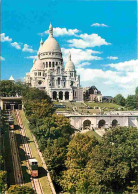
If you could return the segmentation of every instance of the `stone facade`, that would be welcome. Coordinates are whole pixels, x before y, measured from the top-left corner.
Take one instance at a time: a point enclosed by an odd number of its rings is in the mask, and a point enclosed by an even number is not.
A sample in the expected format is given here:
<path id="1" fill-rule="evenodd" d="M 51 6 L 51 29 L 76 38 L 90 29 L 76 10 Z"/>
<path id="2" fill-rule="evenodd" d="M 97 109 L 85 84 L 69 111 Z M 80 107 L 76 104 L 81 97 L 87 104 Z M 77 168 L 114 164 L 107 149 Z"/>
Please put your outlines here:
<path id="1" fill-rule="evenodd" d="M 91 130 L 92 128 L 96 129 L 101 128 L 108 128 L 118 126 L 129 126 L 138 127 L 138 115 L 134 115 L 136 114 L 132 115 L 94 115 L 64 115 L 70 119 L 70 121 L 71 125 L 78 129 L 82 130 L 87 129 Z"/>
<path id="2" fill-rule="evenodd" d="M 91 86 L 91 87 L 84 88 L 84 99 L 87 101 L 98 102 L 102 102 L 102 96 L 101 91 L 98 90 L 95 86 Z"/>
<path id="3" fill-rule="evenodd" d="M 77 101 L 82 101 L 83 99 L 83 90 L 80 86 L 80 77 L 77 73 L 75 69 L 75 66 L 71 59 L 71 55 L 69 52 L 69 56 L 68 61 L 64 67 L 63 61 L 62 54 L 59 44 L 53 36 L 53 28 L 51 24 L 50 23 L 49 30 L 49 36 L 48 38 L 44 43 L 41 38 L 40 45 L 40 47 L 37 54 L 37 59 L 33 61 L 33 66 L 29 73 L 26 73 L 25 82 L 26 83 L 32 87 L 35 87 L 46 91 L 48 95 L 53 99 L 51 100 L 70 101 L 74 100 Z"/>

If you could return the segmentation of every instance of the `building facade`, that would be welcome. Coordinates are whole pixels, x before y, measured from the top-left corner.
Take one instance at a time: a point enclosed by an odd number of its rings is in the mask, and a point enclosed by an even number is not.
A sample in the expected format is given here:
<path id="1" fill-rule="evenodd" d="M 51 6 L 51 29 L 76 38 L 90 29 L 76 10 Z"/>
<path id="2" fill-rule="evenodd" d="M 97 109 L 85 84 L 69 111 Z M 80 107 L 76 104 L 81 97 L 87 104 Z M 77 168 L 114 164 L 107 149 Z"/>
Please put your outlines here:
<path id="1" fill-rule="evenodd" d="M 51 24 L 50 23 L 49 30 L 49 35 L 48 39 L 43 42 L 41 38 L 40 45 L 37 55 L 37 59 L 33 61 L 33 66 L 29 73 L 26 73 L 25 82 L 26 83 L 32 87 L 35 87 L 46 91 L 48 95 L 53 99 L 51 100 L 70 101 L 82 101 L 83 99 L 83 90 L 80 86 L 80 77 L 76 72 L 74 63 L 72 61 L 71 57 L 71 53 L 69 53 L 68 61 L 64 67 L 63 59 L 62 57 L 62 53 L 59 45 L 55 38 L 53 36 L 53 28 Z"/>
<path id="2" fill-rule="evenodd" d="M 95 86 L 91 86 L 91 87 L 84 88 L 84 100 L 88 101 L 97 102 L 102 102 L 102 96 L 101 91 L 98 90 Z"/>

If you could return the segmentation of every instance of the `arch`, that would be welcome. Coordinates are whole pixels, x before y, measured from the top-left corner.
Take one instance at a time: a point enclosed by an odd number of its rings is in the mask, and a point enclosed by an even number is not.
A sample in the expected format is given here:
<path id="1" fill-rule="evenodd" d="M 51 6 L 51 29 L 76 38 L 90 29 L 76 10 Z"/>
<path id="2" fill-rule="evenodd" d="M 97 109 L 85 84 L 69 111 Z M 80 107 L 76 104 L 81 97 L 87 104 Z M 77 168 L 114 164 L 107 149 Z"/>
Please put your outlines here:
<path id="1" fill-rule="evenodd" d="M 51 62 L 49 62 L 49 67 L 51 67 Z"/>
<path id="2" fill-rule="evenodd" d="M 98 128 L 100 128 L 105 127 L 106 121 L 105 123 L 105 119 L 104 121 L 103 119 L 99 121 L 98 124 Z"/>
<path id="3" fill-rule="evenodd" d="M 91 125 L 91 121 L 89 120 L 85 120 L 83 123 L 83 129 L 90 129 Z"/>
<path id="4" fill-rule="evenodd" d="M 63 100 L 63 92 L 61 90 L 59 93 L 59 99 L 62 100 Z"/>
<path id="5" fill-rule="evenodd" d="M 116 127 L 118 124 L 118 122 L 115 118 L 112 122 L 112 127 Z"/>
<path id="6" fill-rule="evenodd" d="M 69 100 L 69 92 L 65 92 L 65 100 Z"/>
<path id="7" fill-rule="evenodd" d="M 57 98 L 57 92 L 55 90 L 53 93 L 53 100 L 56 100 Z"/>

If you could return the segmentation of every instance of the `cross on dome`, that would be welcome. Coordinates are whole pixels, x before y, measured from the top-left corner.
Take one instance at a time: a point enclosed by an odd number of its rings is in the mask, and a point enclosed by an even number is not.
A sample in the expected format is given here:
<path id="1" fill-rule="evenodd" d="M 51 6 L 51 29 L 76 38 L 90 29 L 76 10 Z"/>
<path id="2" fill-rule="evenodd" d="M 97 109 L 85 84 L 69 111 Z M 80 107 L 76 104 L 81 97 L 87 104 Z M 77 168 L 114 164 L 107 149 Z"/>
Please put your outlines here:
<path id="1" fill-rule="evenodd" d="M 53 37 L 53 28 L 51 23 L 50 22 L 49 31 L 49 37 Z"/>

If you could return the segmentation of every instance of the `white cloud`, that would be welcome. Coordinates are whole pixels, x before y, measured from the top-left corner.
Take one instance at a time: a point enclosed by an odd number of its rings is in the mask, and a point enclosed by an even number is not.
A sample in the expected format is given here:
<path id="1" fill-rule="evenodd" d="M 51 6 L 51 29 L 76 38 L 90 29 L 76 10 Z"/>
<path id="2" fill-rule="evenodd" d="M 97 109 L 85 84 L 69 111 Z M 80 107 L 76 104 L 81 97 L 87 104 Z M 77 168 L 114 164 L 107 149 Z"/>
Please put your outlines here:
<path id="1" fill-rule="evenodd" d="M 101 23 L 103 24 L 98 23 L 94 23 L 90 26 L 93 27 L 108 27 L 108 25 Z"/>
<path id="2" fill-rule="evenodd" d="M 70 51 L 71 52 L 72 60 L 76 66 L 79 66 L 82 65 L 80 66 L 84 65 L 83 66 L 87 64 L 88 66 L 88 63 L 86 63 L 94 60 L 102 60 L 102 58 L 98 56 L 95 56 L 95 54 L 101 54 L 101 52 L 90 50 L 92 49 L 88 49 L 82 50 L 84 49 L 78 49 L 74 48 L 68 49 L 63 48 L 61 49 L 62 51 L 65 64 L 66 63 L 68 59 L 68 55 Z"/>
<path id="3" fill-rule="evenodd" d="M 125 71 L 130 72 L 138 72 L 138 60 L 132 60 L 128 61 L 122 62 L 115 64 L 110 64 L 106 66 L 109 66 L 119 71 L 123 71 L 127 72 Z M 137 76 L 138 78 L 138 75 Z"/>
<path id="4" fill-rule="evenodd" d="M 119 57 L 112 56 L 108 56 L 107 59 L 113 60 L 117 60 L 118 58 Z"/>
<path id="5" fill-rule="evenodd" d="M 37 56 L 27 56 L 29 57 L 24 57 L 27 59 L 37 59 Z"/>
<path id="6" fill-rule="evenodd" d="M 37 51 L 33 50 L 32 46 L 30 46 L 26 44 L 24 44 L 24 46 L 22 50 L 23 52 L 27 52 L 32 53 Z"/>
<path id="7" fill-rule="evenodd" d="M 55 28 L 53 28 L 53 33 L 55 37 L 67 35 L 68 36 L 72 36 L 76 35 L 79 31 L 78 29 L 70 29 L 57 27 Z M 50 32 L 47 30 L 44 32 L 39 34 L 42 35 L 47 34 Z"/>
<path id="8" fill-rule="evenodd" d="M 14 47 L 19 50 L 21 49 L 21 46 L 18 44 L 20 43 L 14 42 L 10 44 L 12 45 L 10 46 Z"/>
<path id="9" fill-rule="evenodd" d="M 79 37 L 79 39 L 73 39 L 66 41 L 71 44 L 69 45 L 70 47 L 83 48 L 93 47 L 105 45 L 111 45 L 111 43 L 106 42 L 106 40 L 101 37 L 97 34 L 90 34 L 90 35 L 86 33 L 82 34 L 81 34 L 76 37 Z"/>
<path id="10" fill-rule="evenodd" d="M 0 57 L 0 61 L 5 61 L 5 58 L 1 56 Z"/>
<path id="11" fill-rule="evenodd" d="M 5 35 L 5 33 L 1 33 L 3 34 L 0 34 L 0 41 L 3 42 L 11 42 L 12 41 L 12 37 L 11 39 L 10 37 Z"/>
<path id="12" fill-rule="evenodd" d="M 109 64 L 110 67 L 115 69 L 111 70 L 106 70 L 106 71 L 101 69 L 79 68 L 77 70 L 81 77 L 81 80 L 82 84 L 86 86 L 91 85 L 97 85 L 104 95 L 116 95 L 117 93 L 121 93 L 125 96 L 127 96 L 129 94 L 134 94 L 135 90 L 135 89 L 138 85 L 138 60 L 129 60 L 131 61 L 127 61 L 115 64 Z"/>

